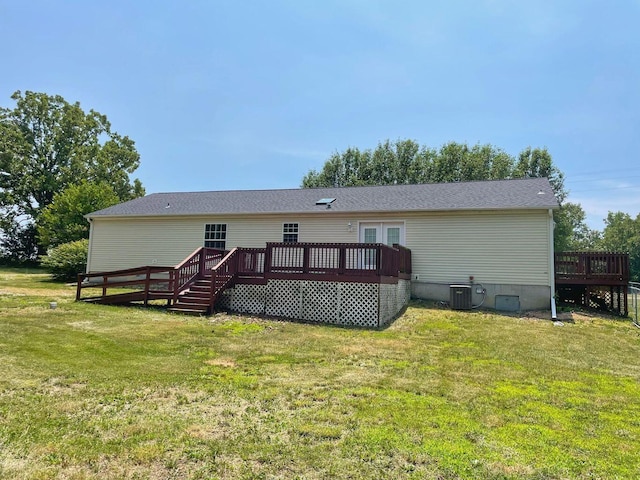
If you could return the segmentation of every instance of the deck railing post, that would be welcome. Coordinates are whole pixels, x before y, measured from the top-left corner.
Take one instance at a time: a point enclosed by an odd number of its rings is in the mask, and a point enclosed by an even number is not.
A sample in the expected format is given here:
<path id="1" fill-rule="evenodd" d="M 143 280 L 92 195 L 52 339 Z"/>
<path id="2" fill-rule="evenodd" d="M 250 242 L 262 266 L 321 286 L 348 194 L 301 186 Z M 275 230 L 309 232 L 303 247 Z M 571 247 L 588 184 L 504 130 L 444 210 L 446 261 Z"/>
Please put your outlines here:
<path id="1" fill-rule="evenodd" d="M 208 311 L 210 314 L 213 313 L 213 308 L 215 301 L 215 295 L 217 279 L 217 267 L 213 269 L 212 269 L 210 290 L 209 301 L 209 306 Z"/>
<path id="2" fill-rule="evenodd" d="M 346 253 L 347 249 L 345 245 L 341 245 L 339 248 L 338 253 L 339 257 L 338 260 L 338 264 L 339 274 L 342 275 L 345 273 L 346 267 Z"/>
<path id="3" fill-rule="evenodd" d="M 76 301 L 79 301 L 81 296 L 82 280 L 82 274 L 78 274 L 77 277 L 77 284 L 76 297 Z"/>
<path id="4" fill-rule="evenodd" d="M 388 249 L 387 254 L 390 258 L 390 263 L 389 261 L 390 266 L 386 270 L 386 274 L 393 276 L 397 276 L 399 269 L 399 251 L 396 249 Z"/>
<path id="5" fill-rule="evenodd" d="M 103 275 L 103 281 L 102 296 L 103 301 L 105 297 L 106 297 L 107 287 L 107 275 Z"/>
<path id="6" fill-rule="evenodd" d="M 309 259 L 310 253 L 310 249 L 309 245 L 304 245 L 303 248 L 303 258 L 302 271 L 304 274 L 309 273 L 309 263 L 310 265 Z"/>
<path id="7" fill-rule="evenodd" d="M 272 254 L 273 244 L 269 243 L 267 243 L 266 248 L 264 262 L 264 272 L 265 276 L 269 276 L 267 275 L 271 272 Z"/>
<path id="8" fill-rule="evenodd" d="M 172 272 L 173 278 L 173 304 L 177 303 L 179 292 L 180 285 L 178 284 L 180 283 L 179 278 L 180 280 L 179 269 L 174 268 Z"/>
<path id="9" fill-rule="evenodd" d="M 198 269 L 198 277 L 202 276 L 204 275 L 206 260 L 206 250 L 204 247 L 200 250 L 199 254 Z"/>
<path id="10" fill-rule="evenodd" d="M 150 267 L 146 267 L 146 274 L 144 288 L 144 305 L 147 306 L 148 304 L 148 300 L 150 285 Z"/>

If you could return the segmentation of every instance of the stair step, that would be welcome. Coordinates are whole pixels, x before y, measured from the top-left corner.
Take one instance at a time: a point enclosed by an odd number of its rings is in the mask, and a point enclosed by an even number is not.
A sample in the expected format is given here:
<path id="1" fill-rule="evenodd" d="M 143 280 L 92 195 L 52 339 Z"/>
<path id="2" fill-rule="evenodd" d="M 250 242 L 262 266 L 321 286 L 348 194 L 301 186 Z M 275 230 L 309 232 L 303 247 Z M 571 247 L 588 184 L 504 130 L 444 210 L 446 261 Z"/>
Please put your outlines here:
<path id="1" fill-rule="evenodd" d="M 183 303 L 190 303 L 209 304 L 210 300 L 209 296 L 205 297 L 201 297 L 184 295 L 184 296 L 179 297 L 177 301 L 178 304 Z"/>
<path id="2" fill-rule="evenodd" d="M 201 291 L 187 291 L 182 297 L 188 296 L 186 297 L 201 298 L 209 298 L 210 296 L 210 291 L 203 292 Z"/>
<path id="3" fill-rule="evenodd" d="M 204 292 L 209 292 L 211 288 L 211 286 L 210 285 L 206 286 L 192 285 L 189 290 L 191 291 Z"/>
<path id="4" fill-rule="evenodd" d="M 190 296 L 183 296 L 178 299 L 179 304 L 180 303 L 188 303 L 209 304 L 210 302 L 210 297 L 208 296 L 204 297 Z"/>
<path id="5" fill-rule="evenodd" d="M 175 305 L 170 308 L 173 308 L 191 310 L 198 310 L 203 312 L 207 310 L 209 306 L 208 304 L 175 304 Z"/>
<path id="6" fill-rule="evenodd" d="M 207 310 L 209 305 L 207 304 L 191 304 L 177 303 L 170 307 L 169 306 L 169 310 L 195 310 L 203 312 Z"/>

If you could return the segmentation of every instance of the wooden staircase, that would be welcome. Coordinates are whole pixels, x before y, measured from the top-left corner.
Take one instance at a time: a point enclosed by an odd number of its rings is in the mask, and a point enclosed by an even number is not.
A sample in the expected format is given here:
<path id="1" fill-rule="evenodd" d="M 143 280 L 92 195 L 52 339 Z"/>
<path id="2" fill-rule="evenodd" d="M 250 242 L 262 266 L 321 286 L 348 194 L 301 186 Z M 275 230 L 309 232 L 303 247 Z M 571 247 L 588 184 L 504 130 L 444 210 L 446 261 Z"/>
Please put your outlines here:
<path id="1" fill-rule="evenodd" d="M 236 277 L 235 261 L 235 250 L 229 254 L 217 265 L 210 271 L 205 273 L 191 284 L 178 296 L 177 300 L 169 309 L 169 311 L 186 314 L 197 315 L 204 315 L 212 313 L 213 308 L 217 299 L 226 289 L 231 287 Z"/>
<path id="2" fill-rule="evenodd" d="M 195 251 L 180 264 L 174 267 L 149 266 L 106 272 L 79 274 L 75 300 L 107 304 L 130 304 L 141 301 L 146 306 L 149 301 L 166 300 L 170 311 L 196 315 L 210 314 L 216 301 L 224 290 L 231 287 L 237 277 L 239 260 L 243 261 L 244 270 L 247 257 L 255 263 L 256 249 L 245 251 L 239 256 L 239 249 L 235 248 L 228 252 L 202 247 Z M 82 288 L 102 289 L 102 294 L 86 298 L 81 298 Z M 117 294 L 108 294 L 107 289 L 120 289 Z M 129 290 L 121 294 L 122 288 Z"/>
<path id="3" fill-rule="evenodd" d="M 207 313 L 210 307 L 211 279 L 211 277 L 205 277 L 194 282 L 187 290 L 180 294 L 176 303 L 168 309 L 169 311 L 186 314 L 199 315 L 203 315 Z"/>

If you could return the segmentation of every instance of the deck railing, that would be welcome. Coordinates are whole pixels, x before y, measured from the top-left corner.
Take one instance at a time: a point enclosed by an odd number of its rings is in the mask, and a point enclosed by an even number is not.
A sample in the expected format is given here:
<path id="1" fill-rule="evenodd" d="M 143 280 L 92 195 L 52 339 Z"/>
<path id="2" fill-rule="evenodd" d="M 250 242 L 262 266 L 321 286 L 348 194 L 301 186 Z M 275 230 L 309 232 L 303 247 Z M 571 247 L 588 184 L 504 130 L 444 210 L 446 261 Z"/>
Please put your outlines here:
<path id="1" fill-rule="evenodd" d="M 78 274 L 76 300 L 80 300 L 84 288 L 100 288 L 102 293 L 82 300 L 94 300 L 99 299 L 103 301 L 108 297 L 108 288 L 117 288 L 124 292 L 116 296 L 124 301 L 142 301 L 146 304 L 150 300 L 160 298 L 172 298 L 175 280 L 172 276 L 173 267 L 153 266 L 141 267 L 114 271 L 83 274 Z M 111 295 L 115 299 L 116 295 Z"/>
<path id="2" fill-rule="evenodd" d="M 236 262 L 238 275 L 249 277 L 260 277 L 264 275 L 266 248 L 238 248 L 237 258 Z"/>
<path id="3" fill-rule="evenodd" d="M 109 288 L 124 288 L 130 291 L 122 294 L 122 298 L 128 298 L 144 301 L 145 305 L 151 299 L 166 299 L 175 302 L 180 292 L 186 288 L 196 280 L 202 272 L 215 266 L 223 258 L 225 251 L 202 247 L 195 251 L 177 266 L 149 266 L 103 272 L 79 274 L 76 295 L 76 300 L 80 300 L 83 288 L 101 288 L 101 295 L 83 299 L 105 299 Z"/>
<path id="4" fill-rule="evenodd" d="M 396 277 L 400 274 L 411 274 L 411 260 L 410 251 L 403 247 L 392 247 L 382 244 L 326 243 L 267 243 L 265 255 L 265 276 L 280 276 L 313 275 L 333 276 L 338 275 L 350 277 Z"/>
<path id="5" fill-rule="evenodd" d="M 629 254 L 610 252 L 563 252 L 555 255 L 555 275 L 556 283 L 571 284 L 569 283 L 601 285 L 627 285 L 630 279 L 629 260 Z"/>
<path id="6" fill-rule="evenodd" d="M 218 296 L 223 290 L 231 285 L 238 271 L 240 257 L 238 248 L 234 248 L 224 256 L 224 258 L 215 266 L 211 270 L 211 279 L 209 301 L 209 312 L 213 311 L 214 304 Z"/>
<path id="7" fill-rule="evenodd" d="M 398 244 L 393 244 L 394 249 L 398 250 L 399 260 L 399 274 L 405 274 L 409 275 L 412 273 L 411 266 L 412 265 L 411 250 L 405 247 Z"/>
<path id="8" fill-rule="evenodd" d="M 408 279 L 411 272 L 411 251 L 399 245 L 340 243 L 268 243 L 266 248 L 235 248 L 230 252 L 202 247 L 196 250 L 182 262 L 174 267 L 150 266 L 114 271 L 83 274 L 78 275 L 76 300 L 81 300 L 83 288 L 101 288 L 101 295 L 82 299 L 106 302 L 120 300 L 124 302 L 164 299 L 170 304 L 176 304 L 181 293 L 197 280 L 211 275 L 211 302 L 213 303 L 221 290 L 237 279 L 245 283 L 259 282 L 269 278 L 288 279 L 303 279 L 362 282 L 396 281 L 400 278 Z M 107 295 L 108 288 L 127 288 L 123 293 Z"/>

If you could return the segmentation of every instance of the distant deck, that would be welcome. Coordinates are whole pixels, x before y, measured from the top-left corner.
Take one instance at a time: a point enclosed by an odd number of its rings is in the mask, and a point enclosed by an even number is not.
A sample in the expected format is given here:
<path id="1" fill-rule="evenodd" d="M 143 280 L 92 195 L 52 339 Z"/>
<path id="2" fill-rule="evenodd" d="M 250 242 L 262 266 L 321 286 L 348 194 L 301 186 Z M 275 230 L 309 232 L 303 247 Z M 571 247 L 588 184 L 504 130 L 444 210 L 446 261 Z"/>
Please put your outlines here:
<path id="1" fill-rule="evenodd" d="M 624 253 L 604 252 L 564 252 L 555 255 L 555 274 L 556 284 L 608 285 L 628 285 L 630 278 L 629 255 Z"/>
<path id="2" fill-rule="evenodd" d="M 578 305 L 619 314 L 624 316 L 628 315 L 628 300 L 627 295 L 630 278 L 630 270 L 629 255 L 624 252 L 563 252 L 555 255 L 555 280 L 558 297 L 561 302 Z"/>

